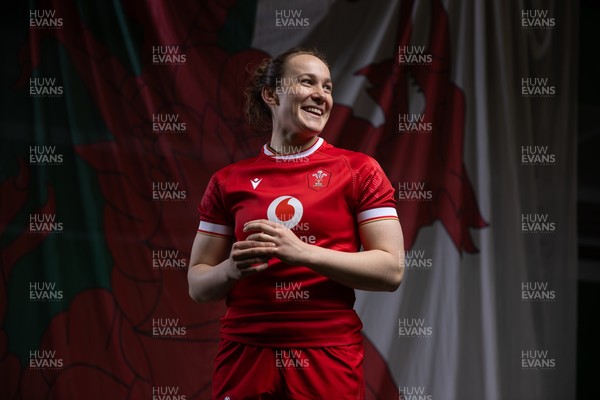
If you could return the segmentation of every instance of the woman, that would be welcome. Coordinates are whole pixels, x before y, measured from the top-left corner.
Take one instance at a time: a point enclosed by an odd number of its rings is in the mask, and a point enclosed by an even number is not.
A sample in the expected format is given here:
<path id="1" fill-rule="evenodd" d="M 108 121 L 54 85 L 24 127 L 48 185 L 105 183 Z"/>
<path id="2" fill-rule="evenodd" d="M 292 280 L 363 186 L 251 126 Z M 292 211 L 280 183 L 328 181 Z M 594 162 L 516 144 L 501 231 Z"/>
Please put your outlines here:
<path id="1" fill-rule="evenodd" d="M 227 312 L 221 321 L 220 343 L 213 376 L 213 399 L 364 399 L 362 325 L 354 310 L 354 290 L 394 291 L 400 284 L 403 274 L 403 238 L 395 207 L 393 188 L 376 161 L 364 154 L 337 149 L 318 136 L 325 126 L 333 105 L 330 72 L 327 64 L 318 53 L 302 49 L 293 49 L 263 63 L 257 68 L 247 92 L 246 113 L 255 128 L 271 128 L 271 140 L 257 157 L 236 163 L 217 172 L 211 179 L 199 207 L 200 225 L 193 245 L 188 276 L 190 296 L 200 303 L 226 298 Z"/>

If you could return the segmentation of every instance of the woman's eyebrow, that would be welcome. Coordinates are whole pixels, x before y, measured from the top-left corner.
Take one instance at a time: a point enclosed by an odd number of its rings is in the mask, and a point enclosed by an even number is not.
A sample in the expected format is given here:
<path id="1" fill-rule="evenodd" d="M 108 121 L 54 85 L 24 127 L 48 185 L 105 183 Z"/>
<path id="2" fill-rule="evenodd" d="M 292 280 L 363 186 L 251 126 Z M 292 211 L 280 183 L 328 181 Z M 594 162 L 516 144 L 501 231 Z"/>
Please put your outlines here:
<path id="1" fill-rule="evenodd" d="M 318 77 L 317 75 L 310 73 L 305 72 L 303 73 L 299 73 L 296 77 L 306 76 L 310 77 L 314 79 L 317 79 Z M 324 82 L 327 83 L 333 84 L 333 82 L 330 77 L 324 79 Z"/>

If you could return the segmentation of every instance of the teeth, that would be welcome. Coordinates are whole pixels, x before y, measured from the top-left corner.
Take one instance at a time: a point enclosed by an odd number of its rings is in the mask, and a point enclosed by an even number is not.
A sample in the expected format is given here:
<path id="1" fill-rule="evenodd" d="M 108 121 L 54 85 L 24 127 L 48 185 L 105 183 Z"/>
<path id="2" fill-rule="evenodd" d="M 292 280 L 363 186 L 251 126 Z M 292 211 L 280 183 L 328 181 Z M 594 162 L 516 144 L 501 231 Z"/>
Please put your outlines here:
<path id="1" fill-rule="evenodd" d="M 312 107 L 305 107 L 307 108 L 303 108 L 307 111 L 318 114 L 318 115 L 322 115 L 322 111 L 320 109 Z"/>

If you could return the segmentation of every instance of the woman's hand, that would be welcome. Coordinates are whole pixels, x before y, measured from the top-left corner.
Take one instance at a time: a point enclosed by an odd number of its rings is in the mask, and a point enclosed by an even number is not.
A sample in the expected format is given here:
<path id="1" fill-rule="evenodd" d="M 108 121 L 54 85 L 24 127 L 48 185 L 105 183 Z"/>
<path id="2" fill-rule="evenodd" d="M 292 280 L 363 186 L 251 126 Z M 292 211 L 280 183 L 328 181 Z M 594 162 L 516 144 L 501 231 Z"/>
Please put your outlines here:
<path id="1" fill-rule="evenodd" d="M 311 246 L 301 240 L 289 229 L 280 224 L 268 220 L 262 219 L 247 222 L 244 226 L 243 232 L 254 232 L 247 237 L 246 241 L 257 241 L 272 244 L 274 247 L 272 256 L 276 257 L 291 265 L 304 265 Z"/>
<path id="2" fill-rule="evenodd" d="M 216 301 L 225 298 L 237 281 L 251 275 L 261 272 L 267 268 L 267 261 L 272 258 L 275 247 L 274 243 L 248 240 L 241 241 L 231 244 L 232 238 L 208 235 L 198 232 L 195 238 L 190 257 L 190 266 L 188 270 L 188 282 L 190 295 L 195 301 L 202 302 Z"/>
<path id="3" fill-rule="evenodd" d="M 329 249 L 305 243 L 301 240 L 289 229 L 280 224 L 262 219 L 247 222 L 244 226 L 244 232 L 250 232 L 247 241 L 272 244 L 272 247 L 262 251 L 270 251 L 272 257 L 276 257 L 291 265 L 301 265 L 346 286 L 362 290 L 383 291 L 393 291 L 397 289 L 403 277 L 403 258 L 404 252 L 402 231 L 399 221 L 395 219 L 376 221 L 360 225 L 359 230 L 360 238 L 365 250 L 358 252 L 347 252 Z"/>
<path id="4" fill-rule="evenodd" d="M 255 240 L 249 237 L 245 240 L 236 242 L 233 244 L 230 257 L 231 261 L 228 270 L 228 275 L 231 279 L 238 280 L 262 271 L 268 267 L 267 261 L 274 256 L 275 244 L 268 242 Z"/>

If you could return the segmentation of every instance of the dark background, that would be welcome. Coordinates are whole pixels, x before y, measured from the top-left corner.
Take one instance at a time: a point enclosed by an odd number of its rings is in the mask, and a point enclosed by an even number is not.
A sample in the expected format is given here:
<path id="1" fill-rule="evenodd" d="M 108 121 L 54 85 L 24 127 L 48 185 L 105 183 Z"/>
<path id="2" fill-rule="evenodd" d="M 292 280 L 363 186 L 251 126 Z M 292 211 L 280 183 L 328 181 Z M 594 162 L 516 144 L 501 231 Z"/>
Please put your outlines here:
<path id="1" fill-rule="evenodd" d="M 578 255 L 579 261 L 577 359 L 577 391 L 579 399 L 597 398 L 598 362 L 600 358 L 600 320 L 598 310 L 600 302 L 600 181 L 598 169 L 598 149 L 600 149 L 600 99 L 598 91 L 600 87 L 600 59 L 597 49 L 597 39 L 600 35 L 599 23 L 600 19 L 600 3 L 596 1 L 581 1 L 580 8 L 579 89 L 578 170 Z"/>

